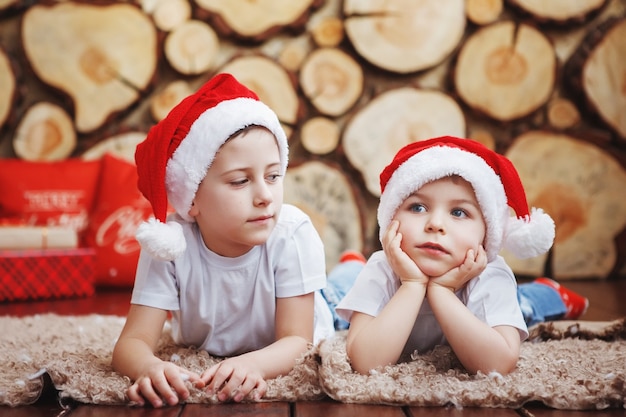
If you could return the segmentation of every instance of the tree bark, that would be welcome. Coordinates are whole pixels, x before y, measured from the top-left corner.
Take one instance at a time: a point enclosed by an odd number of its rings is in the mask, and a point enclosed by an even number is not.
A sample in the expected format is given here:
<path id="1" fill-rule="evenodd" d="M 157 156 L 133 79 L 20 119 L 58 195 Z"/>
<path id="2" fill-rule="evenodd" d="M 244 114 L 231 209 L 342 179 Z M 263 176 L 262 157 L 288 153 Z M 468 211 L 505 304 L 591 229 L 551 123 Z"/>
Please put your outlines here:
<path id="1" fill-rule="evenodd" d="M 571 135 L 546 131 L 530 131 L 517 137 L 506 154 L 516 166 L 525 189 L 530 207 L 542 208 L 554 219 L 556 226 L 556 237 L 552 252 L 551 275 L 556 279 L 605 278 L 614 268 L 618 258 L 625 255 L 618 253 L 614 238 L 626 227 L 626 200 L 623 195 L 626 188 L 626 170 L 612 155 L 595 145 Z M 544 273 L 545 256 L 524 260 L 519 260 L 505 253 L 504 256 L 515 273 L 536 276 Z"/>
<path id="2" fill-rule="evenodd" d="M 357 197 L 349 179 L 341 169 L 327 162 L 317 161 L 309 161 L 301 164 L 292 164 L 289 169 L 284 182 L 285 196 L 284 201 L 298 207 L 309 215 L 324 244 L 326 256 L 326 264 L 328 272 L 337 263 L 342 252 L 348 249 L 363 251 L 363 217 Z"/>
<path id="3" fill-rule="evenodd" d="M 339 49 L 333 48 L 320 48 L 313 51 L 304 62 L 300 72 L 300 85 L 304 93 L 313 105 L 320 113 L 330 116 L 338 116 L 343 114 L 354 105 L 361 96 L 363 91 L 364 77 L 361 66 L 351 57 Z"/>
<path id="4" fill-rule="evenodd" d="M 357 52 L 364 58 L 375 66 L 396 73 L 412 73 L 432 67 L 443 61 L 457 46 L 463 36 L 466 23 L 464 0 L 447 0 L 444 8 L 439 0 L 426 0 L 417 2 L 413 0 L 391 0 L 386 2 L 366 0 L 345 0 L 343 8 L 345 17 L 344 24 L 347 35 Z"/>
<path id="5" fill-rule="evenodd" d="M 140 99 L 141 93 L 147 89 L 155 74 L 157 61 L 157 44 L 156 29 L 148 17 L 137 7 L 127 4 L 101 6 L 67 2 L 50 6 L 36 5 L 29 8 L 24 14 L 22 24 L 22 43 L 28 60 L 36 76 L 50 86 L 68 95 L 74 102 L 74 121 L 77 131 L 83 133 L 91 132 L 99 128 L 113 115 L 123 112 Z"/>
<path id="6" fill-rule="evenodd" d="M 461 99 L 477 112 L 500 121 L 509 121 L 527 116 L 545 104 L 554 90 L 557 67 L 556 55 L 552 44 L 540 31 L 526 24 L 518 25 L 510 20 L 493 24 L 480 29 L 464 43 L 460 51 L 454 72 L 454 85 Z"/>
<path id="7" fill-rule="evenodd" d="M 582 94 L 585 104 L 595 114 L 615 133 L 623 140 L 626 140 L 626 89 L 625 85 L 626 61 L 626 18 L 613 18 L 606 21 L 589 34 L 583 41 L 567 62 L 565 72 L 569 82 L 575 90 Z"/>
<path id="8" fill-rule="evenodd" d="M 4 49 L 0 47 L 0 85 L 3 88 L 0 88 L 0 131 L 3 128 L 12 115 L 14 105 L 17 99 L 17 82 L 10 56 L 5 53 Z"/>
<path id="9" fill-rule="evenodd" d="M 352 166 L 361 172 L 368 190 L 374 196 L 380 196 L 379 174 L 392 159 L 397 151 L 403 146 L 416 141 L 443 135 L 465 136 L 466 132 L 465 117 L 458 103 L 445 93 L 434 90 L 420 90 L 409 86 L 388 91 L 373 99 L 364 107 L 357 112 L 346 125 L 342 140 L 343 149 Z"/>
<path id="10" fill-rule="evenodd" d="M 76 134 L 70 117 L 65 110 L 53 103 L 47 102 L 40 102 L 30 107 L 18 125 L 13 142 L 14 151 L 21 159 L 32 161 L 57 161 L 65 159 L 71 155 L 76 146 Z"/>

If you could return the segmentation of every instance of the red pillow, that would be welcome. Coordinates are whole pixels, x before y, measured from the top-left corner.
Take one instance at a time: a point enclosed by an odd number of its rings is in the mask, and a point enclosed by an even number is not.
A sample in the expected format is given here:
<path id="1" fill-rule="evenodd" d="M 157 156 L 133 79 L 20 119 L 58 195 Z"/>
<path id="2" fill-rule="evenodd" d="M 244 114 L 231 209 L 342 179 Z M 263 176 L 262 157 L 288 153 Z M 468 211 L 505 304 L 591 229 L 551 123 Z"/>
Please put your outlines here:
<path id="1" fill-rule="evenodd" d="M 87 246 L 96 248 L 96 285 L 113 286 L 133 286 L 140 247 L 135 238 L 136 228 L 153 213 L 150 204 L 137 188 L 137 172 L 134 164 L 106 153 L 101 159 L 102 167 L 100 182 L 94 208 L 90 217 L 90 223 L 86 232 L 85 239 Z"/>
<path id="2" fill-rule="evenodd" d="M 86 161 L 79 159 L 71 159 L 55 162 L 36 162 L 17 159 L 0 159 L 0 216 L 6 222 L 36 226 L 65 226 L 75 230 L 81 238 L 89 223 L 89 214 L 93 206 L 100 170 L 100 161 Z"/>

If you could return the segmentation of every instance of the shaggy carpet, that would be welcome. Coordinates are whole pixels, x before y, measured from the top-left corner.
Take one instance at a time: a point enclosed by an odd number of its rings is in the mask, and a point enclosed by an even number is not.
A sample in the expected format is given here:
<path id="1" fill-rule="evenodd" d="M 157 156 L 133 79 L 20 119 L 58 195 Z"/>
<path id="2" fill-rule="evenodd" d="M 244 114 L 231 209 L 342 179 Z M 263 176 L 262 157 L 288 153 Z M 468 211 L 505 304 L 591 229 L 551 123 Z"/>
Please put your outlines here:
<path id="1" fill-rule="evenodd" d="M 269 381 L 265 401 L 306 401 L 322 399 L 327 396 L 339 401 L 357 403 L 427 406 L 444 406 L 519 407 L 530 401 L 539 401 L 551 407 L 561 409 L 597 409 L 626 407 L 626 318 L 612 322 L 558 322 L 542 324 L 531 329 L 531 339 L 522 345 L 521 359 L 516 370 L 508 375 L 470 375 L 465 371 L 449 348 L 440 347 L 427 354 L 417 355 L 408 362 L 386 367 L 366 376 L 352 372 L 345 351 L 345 332 L 323 342 L 317 347 L 311 347 L 289 374 Z M 45 391 L 56 390 L 60 400 L 96 404 L 126 404 L 125 391 L 131 381 L 114 372 L 110 365 L 112 349 L 124 323 L 123 317 L 97 315 L 79 316 L 64 316 L 45 314 L 21 318 L 0 316 L 0 350 L 3 364 L 0 373 L 0 404 L 12 406 L 34 403 Z M 220 360 L 202 351 L 174 346 L 167 325 L 157 352 L 161 358 L 176 362 L 198 373 Z M 215 397 L 193 388 L 189 403 L 212 403 L 217 401 Z"/>

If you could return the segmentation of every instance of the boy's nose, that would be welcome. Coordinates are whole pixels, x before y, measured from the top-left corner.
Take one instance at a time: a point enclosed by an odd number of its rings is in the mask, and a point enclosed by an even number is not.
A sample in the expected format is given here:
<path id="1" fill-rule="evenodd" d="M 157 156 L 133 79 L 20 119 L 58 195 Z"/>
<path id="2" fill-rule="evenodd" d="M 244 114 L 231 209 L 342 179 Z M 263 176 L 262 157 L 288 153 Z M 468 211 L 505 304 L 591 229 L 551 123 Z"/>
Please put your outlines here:
<path id="1" fill-rule="evenodd" d="M 426 230 L 430 232 L 444 232 L 445 230 L 444 224 L 443 220 L 441 216 L 435 213 L 434 213 L 429 216 L 427 221 L 426 224 Z"/>
<path id="2" fill-rule="evenodd" d="M 255 193 L 255 204 L 260 205 L 264 205 L 268 204 L 272 202 L 273 196 L 271 192 L 270 187 L 264 180 L 257 185 Z"/>

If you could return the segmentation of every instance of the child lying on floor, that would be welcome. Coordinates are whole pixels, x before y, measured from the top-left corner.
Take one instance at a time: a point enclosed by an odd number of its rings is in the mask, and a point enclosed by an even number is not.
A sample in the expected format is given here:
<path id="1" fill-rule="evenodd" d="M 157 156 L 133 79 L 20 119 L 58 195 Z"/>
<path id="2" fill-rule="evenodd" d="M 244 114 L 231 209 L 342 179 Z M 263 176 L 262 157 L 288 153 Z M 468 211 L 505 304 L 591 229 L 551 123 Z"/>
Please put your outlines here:
<path id="1" fill-rule="evenodd" d="M 336 313 L 350 323 L 347 338 L 347 351 L 352 367 L 360 373 L 400 361 L 414 352 L 425 352 L 440 344 L 448 344 L 468 371 L 508 373 L 514 369 L 519 357 L 520 343 L 528 337 L 527 323 L 579 316 L 586 310 L 587 301 L 548 279 L 539 279 L 533 283 L 517 286 L 513 272 L 498 253 L 504 246 L 518 257 L 533 257 L 549 251 L 555 234 L 553 220 L 539 208 L 529 212 L 524 191 L 517 172 L 509 160 L 474 141 L 450 137 L 442 137 L 406 145 L 381 174 L 381 194 L 378 212 L 382 250 L 373 254 L 360 272 L 353 286 L 337 306 Z M 510 218 L 510 208 L 515 212 L 517 218 Z"/>

